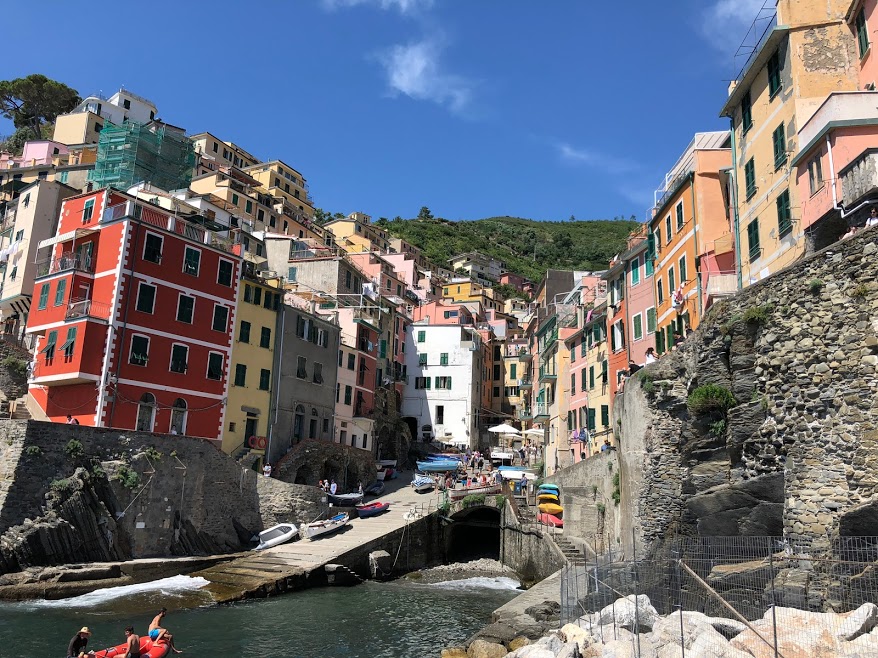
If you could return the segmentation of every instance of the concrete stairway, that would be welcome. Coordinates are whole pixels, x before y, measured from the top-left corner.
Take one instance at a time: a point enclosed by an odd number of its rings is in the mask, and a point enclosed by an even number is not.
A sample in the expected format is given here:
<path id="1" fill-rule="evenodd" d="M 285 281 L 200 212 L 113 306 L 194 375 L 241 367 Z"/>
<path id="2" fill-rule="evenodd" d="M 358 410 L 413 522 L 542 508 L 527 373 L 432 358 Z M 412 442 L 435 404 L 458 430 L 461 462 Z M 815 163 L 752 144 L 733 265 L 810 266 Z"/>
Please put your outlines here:
<path id="1" fill-rule="evenodd" d="M 16 420 L 29 420 L 33 418 L 27 407 L 26 400 L 26 396 L 24 396 L 12 402 L 10 406 L 11 412 L 11 419 Z"/>
<path id="2" fill-rule="evenodd" d="M 564 538 L 563 535 L 555 535 L 553 538 L 556 544 L 564 555 L 568 563 L 574 565 L 585 565 L 586 561 L 585 554 L 569 540 Z"/>

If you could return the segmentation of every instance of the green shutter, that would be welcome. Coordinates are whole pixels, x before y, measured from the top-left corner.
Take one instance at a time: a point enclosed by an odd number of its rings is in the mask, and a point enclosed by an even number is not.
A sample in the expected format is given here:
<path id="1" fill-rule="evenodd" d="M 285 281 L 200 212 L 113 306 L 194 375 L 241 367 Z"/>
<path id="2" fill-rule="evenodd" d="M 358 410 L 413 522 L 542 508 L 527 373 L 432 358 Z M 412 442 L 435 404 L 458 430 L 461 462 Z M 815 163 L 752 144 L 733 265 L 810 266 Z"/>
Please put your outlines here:
<path id="1" fill-rule="evenodd" d="M 386 358 L 387 344 L 386 340 L 383 339 L 379 341 L 379 358 Z"/>
<path id="2" fill-rule="evenodd" d="M 869 48 L 868 32 L 864 9 L 860 9 L 856 17 L 855 23 L 860 57 L 863 58 L 866 54 Z"/>
<path id="3" fill-rule="evenodd" d="M 776 202 L 778 221 L 778 227 L 779 237 L 784 238 L 792 232 L 792 223 L 789 194 L 789 190 L 785 190 L 782 194 L 778 196 Z"/>
<path id="4" fill-rule="evenodd" d="M 427 365 L 427 356 L 429 356 L 425 353 L 419 353 L 418 356 L 418 365 L 423 366 Z"/>
<path id="5" fill-rule="evenodd" d="M 785 131 L 785 127 L 782 122 L 775 130 L 772 135 L 774 152 L 774 159 L 775 167 L 778 168 L 784 165 L 787 160 Z"/>
<path id="6" fill-rule="evenodd" d="M 638 340 L 642 339 L 643 334 L 642 325 L 642 318 L 641 314 L 638 314 L 633 317 L 633 330 L 634 340 Z"/>
<path id="7" fill-rule="evenodd" d="M 654 307 L 647 310 L 647 333 L 655 333 L 656 327 L 656 311 Z"/>
<path id="8" fill-rule="evenodd" d="M 510 364 L 510 377 L 513 381 L 517 379 L 516 374 L 517 376 L 517 364 L 512 363 L 514 364 Z"/>
<path id="9" fill-rule="evenodd" d="M 679 203 L 676 207 L 676 214 L 677 230 L 681 229 L 684 225 L 684 215 L 683 204 Z"/>
<path id="10" fill-rule="evenodd" d="M 770 97 L 774 97 L 782 88 L 781 77 L 781 68 L 779 52 L 775 52 L 770 58 L 767 66 Z"/>
<path id="11" fill-rule="evenodd" d="M 592 365 L 593 366 L 589 366 L 589 388 L 592 389 L 595 387 L 595 375 L 594 366 Z"/>
<path id="12" fill-rule="evenodd" d="M 755 172 L 755 163 L 753 157 L 750 160 L 746 162 L 744 169 L 745 177 L 746 196 L 748 200 L 756 193 Z"/>
<path id="13" fill-rule="evenodd" d="M 686 257 L 684 254 L 679 260 L 678 265 L 679 263 L 679 273 L 681 285 L 687 281 L 687 272 Z"/>
<path id="14" fill-rule="evenodd" d="M 59 280 L 57 285 L 56 292 L 54 300 L 54 305 L 58 306 L 64 303 L 67 281 L 66 279 Z"/>
<path id="15" fill-rule="evenodd" d="M 61 346 L 61 350 L 63 350 L 65 354 L 68 358 L 72 356 L 74 350 L 77 332 L 77 327 L 70 327 L 68 329 L 65 342 Z"/>
<path id="16" fill-rule="evenodd" d="M 745 134 L 749 131 L 753 124 L 752 119 L 752 104 L 750 91 L 748 91 L 742 98 L 741 109 L 742 107 L 742 133 Z"/>
<path id="17" fill-rule="evenodd" d="M 640 281 L 640 261 L 638 256 L 629 263 L 629 267 L 631 274 L 631 285 L 637 285 Z"/>
<path id="18" fill-rule="evenodd" d="M 588 430 L 594 432 L 596 429 L 596 410 L 592 408 L 588 408 Z"/>
<path id="19" fill-rule="evenodd" d="M 758 218 L 756 218 L 748 224 L 747 229 L 748 240 L 749 258 L 751 262 L 759 258 L 761 254 Z"/>
<path id="20" fill-rule="evenodd" d="M 417 340 L 418 343 L 422 343 L 425 342 L 425 331 L 418 331 Z"/>
<path id="21" fill-rule="evenodd" d="M 50 284 L 47 283 L 42 285 L 40 292 L 38 308 L 41 310 L 47 307 L 49 292 Z"/>
<path id="22" fill-rule="evenodd" d="M 601 405 L 601 423 L 604 427 L 608 427 L 610 425 L 609 414 L 609 405 Z"/>

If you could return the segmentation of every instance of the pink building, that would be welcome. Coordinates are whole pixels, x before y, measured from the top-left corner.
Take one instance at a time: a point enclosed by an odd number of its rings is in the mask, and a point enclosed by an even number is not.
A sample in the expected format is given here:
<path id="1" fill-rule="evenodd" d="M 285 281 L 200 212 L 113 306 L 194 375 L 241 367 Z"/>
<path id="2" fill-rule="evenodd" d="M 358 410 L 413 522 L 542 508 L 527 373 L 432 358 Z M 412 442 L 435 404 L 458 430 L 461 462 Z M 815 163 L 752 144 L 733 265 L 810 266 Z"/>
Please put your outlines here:
<path id="1" fill-rule="evenodd" d="M 564 339 L 565 346 L 570 352 L 570 364 L 569 368 L 570 384 L 570 392 L 568 400 L 568 409 L 573 420 L 573 424 L 569 440 L 573 464 L 588 457 L 587 425 L 588 407 L 588 384 L 587 380 L 588 370 L 586 355 L 587 345 L 586 335 L 581 322 L 580 328 Z"/>
<path id="2" fill-rule="evenodd" d="M 431 325 L 474 325 L 483 318 L 478 317 L 464 304 L 445 303 L 437 301 L 422 305 L 413 309 L 412 322 L 425 322 Z"/>
<path id="3" fill-rule="evenodd" d="M 26 141 L 21 156 L 15 157 L 7 152 L 0 153 L 0 169 L 20 168 L 53 164 L 55 158 L 69 155 L 68 147 L 62 143 L 49 140 Z"/>
<path id="4" fill-rule="evenodd" d="M 628 332 L 628 358 L 638 364 L 644 364 L 646 349 L 655 347 L 656 312 L 655 305 L 655 291 L 653 283 L 653 262 L 646 260 L 647 242 L 643 235 L 629 240 L 629 250 L 621 257 L 627 263 L 626 286 L 626 308 Z"/>
<path id="5" fill-rule="evenodd" d="M 863 90 L 874 89 L 878 79 L 878 56 L 870 47 L 874 36 L 878 30 L 878 14 L 875 9 L 878 5 L 878 0 L 853 0 L 847 12 L 846 18 L 857 42 L 858 56 L 860 57 L 859 88 Z"/>
<path id="6" fill-rule="evenodd" d="M 532 294 L 534 287 L 533 282 L 519 275 L 509 272 L 503 272 L 497 282 L 501 285 L 509 285 L 522 292 Z"/>
<path id="7" fill-rule="evenodd" d="M 800 151 L 792 161 L 801 202 L 801 228 L 810 241 L 809 250 L 818 250 L 834 242 L 847 233 L 850 227 L 861 227 L 865 225 L 872 207 L 878 208 L 878 151 L 874 148 L 878 137 L 878 93 L 870 91 L 838 92 L 830 94 L 809 120 L 800 128 L 799 135 Z"/>

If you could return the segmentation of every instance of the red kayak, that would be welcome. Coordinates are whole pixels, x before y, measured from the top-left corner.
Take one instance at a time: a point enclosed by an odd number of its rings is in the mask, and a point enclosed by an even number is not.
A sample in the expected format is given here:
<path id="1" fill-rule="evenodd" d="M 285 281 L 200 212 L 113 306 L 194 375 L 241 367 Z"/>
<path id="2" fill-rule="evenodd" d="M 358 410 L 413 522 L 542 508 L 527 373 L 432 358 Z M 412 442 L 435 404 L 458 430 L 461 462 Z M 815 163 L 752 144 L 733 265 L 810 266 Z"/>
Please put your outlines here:
<path id="1" fill-rule="evenodd" d="M 141 658 L 164 658 L 171 652 L 170 645 L 163 639 L 155 643 L 145 635 L 140 637 L 140 654 Z M 95 652 L 95 658 L 119 658 L 123 656 L 127 653 L 127 642 L 116 646 Z"/>
<path id="2" fill-rule="evenodd" d="M 378 515 L 382 513 L 388 509 L 390 505 L 389 503 L 384 503 L 376 501 L 376 502 L 356 506 L 359 518 L 365 518 Z"/>
<path id="3" fill-rule="evenodd" d="M 563 520 L 554 515 L 546 513 L 539 513 L 537 516 L 538 522 L 544 525 L 552 526 L 557 527 L 563 527 Z"/>

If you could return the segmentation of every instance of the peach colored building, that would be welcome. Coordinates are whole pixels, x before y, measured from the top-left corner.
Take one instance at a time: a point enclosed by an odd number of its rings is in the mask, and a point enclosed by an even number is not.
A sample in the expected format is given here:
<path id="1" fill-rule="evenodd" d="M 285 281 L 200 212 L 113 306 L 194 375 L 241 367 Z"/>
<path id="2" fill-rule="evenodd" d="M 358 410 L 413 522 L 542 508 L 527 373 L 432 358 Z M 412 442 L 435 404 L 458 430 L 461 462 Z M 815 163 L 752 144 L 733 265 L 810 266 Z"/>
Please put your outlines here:
<path id="1" fill-rule="evenodd" d="M 846 19 L 857 43 L 857 54 L 859 58 L 859 90 L 874 90 L 878 80 L 878 56 L 870 47 L 878 33 L 878 0 L 853 0 L 847 10 Z"/>
<path id="2" fill-rule="evenodd" d="M 728 131 L 698 133 L 666 176 L 662 186 L 656 192 L 656 205 L 651 211 L 649 243 L 646 258 L 653 261 L 656 304 L 656 349 L 660 353 L 673 346 L 675 335 L 684 336 L 687 328 L 696 329 L 706 308 L 702 291 L 702 267 L 708 263 L 717 269 L 714 280 L 724 273 L 729 284 L 735 282 L 733 231 L 728 211 L 727 196 L 728 169 L 731 165 L 730 137 Z"/>

